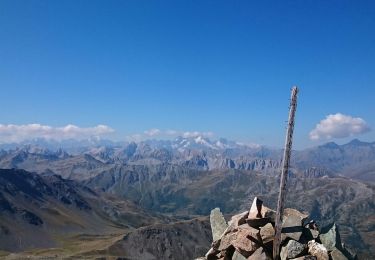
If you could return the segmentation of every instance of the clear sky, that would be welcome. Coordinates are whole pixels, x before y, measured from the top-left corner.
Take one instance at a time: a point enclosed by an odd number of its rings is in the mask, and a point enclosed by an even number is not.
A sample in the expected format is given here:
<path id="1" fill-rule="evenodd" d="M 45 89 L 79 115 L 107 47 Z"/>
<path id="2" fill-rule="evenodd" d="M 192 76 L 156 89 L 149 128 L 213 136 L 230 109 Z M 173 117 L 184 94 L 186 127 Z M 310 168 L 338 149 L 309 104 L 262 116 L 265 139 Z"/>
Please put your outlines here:
<path id="1" fill-rule="evenodd" d="M 21 125 L 36 123 L 53 127 L 62 127 L 71 124 L 84 128 L 105 125 L 115 129 L 114 137 L 120 139 L 155 128 L 162 130 L 213 132 L 214 136 L 281 147 L 284 141 L 290 89 L 294 84 L 300 87 L 294 143 L 297 149 L 330 141 L 344 142 L 355 137 L 367 141 L 375 141 L 375 103 L 375 1 L 194 1 L 190 0 L 172 1 L 141 0 L 127 1 L 79 1 L 36 1 L 0 0 L 0 122 L 3 128 L 10 124 Z M 326 123 L 313 141 L 308 135 L 322 119 L 340 112 L 344 117 Z"/>

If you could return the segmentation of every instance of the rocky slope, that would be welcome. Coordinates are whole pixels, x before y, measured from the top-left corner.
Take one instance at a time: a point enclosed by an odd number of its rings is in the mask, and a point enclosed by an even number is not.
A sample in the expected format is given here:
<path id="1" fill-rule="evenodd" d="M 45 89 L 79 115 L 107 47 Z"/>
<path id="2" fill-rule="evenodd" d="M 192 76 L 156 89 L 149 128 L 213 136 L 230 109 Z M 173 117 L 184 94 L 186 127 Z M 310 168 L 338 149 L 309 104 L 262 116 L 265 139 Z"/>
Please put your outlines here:
<path id="1" fill-rule="evenodd" d="M 72 181 L 66 180 L 57 175 L 42 176 L 21 170 L 0 170 L 0 250 L 13 252 L 36 248 L 45 248 L 61 246 L 63 241 L 76 234 L 99 234 L 122 233 L 128 229 L 159 222 L 164 220 L 144 211 L 129 201 L 114 200 L 107 196 L 100 194 Z"/>

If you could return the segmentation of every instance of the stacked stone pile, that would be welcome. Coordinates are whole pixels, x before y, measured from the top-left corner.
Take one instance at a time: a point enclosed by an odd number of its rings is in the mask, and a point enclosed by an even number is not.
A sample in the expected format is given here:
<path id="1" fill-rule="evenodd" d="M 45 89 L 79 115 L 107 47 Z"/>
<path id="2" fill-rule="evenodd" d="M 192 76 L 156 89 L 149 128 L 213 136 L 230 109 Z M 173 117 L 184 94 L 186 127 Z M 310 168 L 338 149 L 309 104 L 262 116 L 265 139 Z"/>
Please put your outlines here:
<path id="1" fill-rule="evenodd" d="M 275 230 L 274 229 L 276 212 L 264 206 L 262 201 L 256 197 L 251 206 L 250 210 L 233 216 L 227 224 L 219 208 L 213 209 L 211 212 L 210 219 L 213 239 L 212 246 L 205 256 L 197 259 L 202 259 L 213 260 L 218 259 L 225 260 L 229 259 L 238 260 L 269 260 L 273 259 L 272 252 Z M 280 254 L 281 260 L 293 259 L 298 260 L 308 259 L 311 260 L 343 260 L 356 259 L 356 256 L 351 253 L 342 245 L 338 231 L 337 226 L 334 224 L 320 232 L 316 223 L 312 220 L 308 221 L 308 215 L 300 212 L 296 209 L 284 209 Z"/>

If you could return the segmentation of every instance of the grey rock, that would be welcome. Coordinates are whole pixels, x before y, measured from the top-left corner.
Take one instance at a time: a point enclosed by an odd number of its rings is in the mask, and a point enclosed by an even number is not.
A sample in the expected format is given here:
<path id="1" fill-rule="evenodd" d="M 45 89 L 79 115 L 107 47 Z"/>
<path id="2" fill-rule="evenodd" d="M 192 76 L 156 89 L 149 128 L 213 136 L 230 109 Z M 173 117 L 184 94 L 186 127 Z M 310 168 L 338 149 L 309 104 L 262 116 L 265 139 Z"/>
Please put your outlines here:
<path id="1" fill-rule="evenodd" d="M 228 226 L 219 208 L 216 208 L 212 210 L 210 216 L 210 221 L 213 239 L 213 241 L 215 241 L 219 240 L 224 232 L 227 228 Z"/>
<path id="2" fill-rule="evenodd" d="M 247 258 L 245 257 L 240 253 L 236 250 L 233 255 L 232 258 L 232 260 L 246 260 Z"/>
<path id="3" fill-rule="evenodd" d="M 333 225 L 330 227 L 328 231 L 321 234 L 320 235 L 319 237 L 322 243 L 327 249 L 328 251 L 332 251 L 336 248 L 341 248 L 341 239 L 339 234 L 337 225 L 334 222 Z M 322 232 L 324 230 L 323 228 Z"/>
<path id="4" fill-rule="evenodd" d="M 289 241 L 286 246 L 285 245 L 282 249 L 282 255 L 281 259 L 287 259 L 295 258 L 299 256 L 305 251 L 306 247 L 305 245 L 298 242 L 294 240 L 289 240 Z M 284 255 L 284 258 L 283 257 Z"/>

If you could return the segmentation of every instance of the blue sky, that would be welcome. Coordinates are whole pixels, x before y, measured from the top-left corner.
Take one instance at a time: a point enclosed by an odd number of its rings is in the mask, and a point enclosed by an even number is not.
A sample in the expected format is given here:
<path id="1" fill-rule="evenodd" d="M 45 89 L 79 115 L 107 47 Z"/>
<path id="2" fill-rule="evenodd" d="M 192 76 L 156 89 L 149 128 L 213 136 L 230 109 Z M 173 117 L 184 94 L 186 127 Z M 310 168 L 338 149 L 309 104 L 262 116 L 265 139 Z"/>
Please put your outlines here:
<path id="1" fill-rule="evenodd" d="M 1 97 L 0 124 L 4 126 L 9 124 L 20 125 L 36 123 L 53 127 L 64 127 L 70 123 L 86 129 L 103 123 L 116 131 L 110 136 L 120 139 L 154 128 L 165 130 L 213 132 L 214 136 L 274 146 L 283 146 L 290 90 L 294 84 L 300 87 L 299 104 L 297 112 L 294 146 L 300 148 L 316 145 L 331 139 L 324 137 L 315 141 L 309 138 L 310 131 L 327 116 L 338 113 L 364 119 L 363 131 L 349 132 L 331 136 L 333 141 L 344 142 L 355 137 L 368 141 L 375 141 L 375 133 L 369 129 L 375 128 L 374 102 L 375 89 L 375 3 L 370 1 L 151 1 L 33 1 L 1 0 L 0 5 L 0 83 Z"/>

